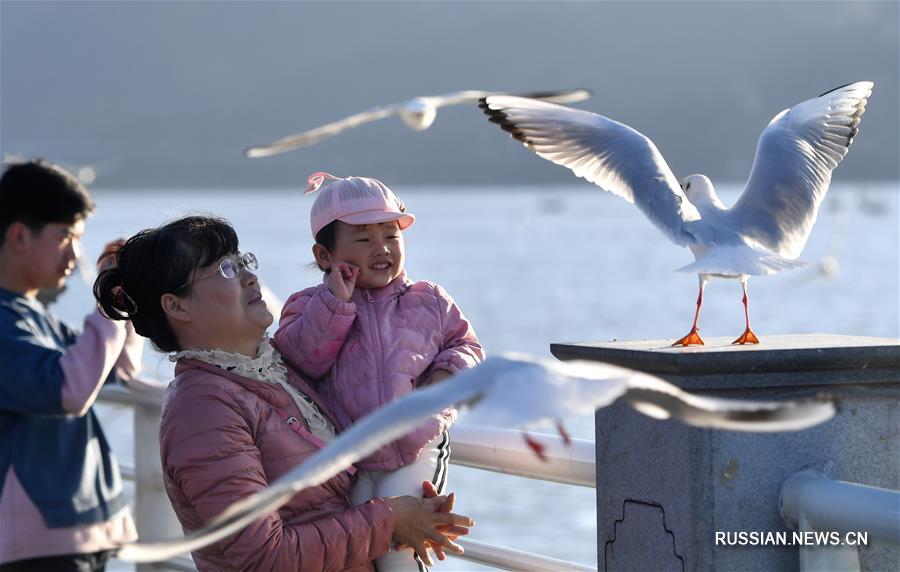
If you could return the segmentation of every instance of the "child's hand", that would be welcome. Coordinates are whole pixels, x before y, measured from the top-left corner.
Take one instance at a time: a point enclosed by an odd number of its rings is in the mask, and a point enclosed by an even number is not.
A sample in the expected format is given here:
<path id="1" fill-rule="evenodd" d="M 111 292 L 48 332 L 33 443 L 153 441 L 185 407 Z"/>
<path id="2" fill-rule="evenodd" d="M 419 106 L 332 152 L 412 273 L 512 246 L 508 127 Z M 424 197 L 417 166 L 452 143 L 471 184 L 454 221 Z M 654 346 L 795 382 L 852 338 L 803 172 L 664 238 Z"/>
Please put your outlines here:
<path id="1" fill-rule="evenodd" d="M 359 268 L 349 263 L 343 262 L 335 262 L 332 265 L 326 284 L 333 295 L 341 301 L 348 302 L 355 288 L 356 280 L 359 274 Z"/>
<path id="2" fill-rule="evenodd" d="M 438 383 L 453 376 L 449 371 L 441 369 L 436 369 L 430 373 L 427 377 L 418 387 L 422 387 L 437 383 Z"/>

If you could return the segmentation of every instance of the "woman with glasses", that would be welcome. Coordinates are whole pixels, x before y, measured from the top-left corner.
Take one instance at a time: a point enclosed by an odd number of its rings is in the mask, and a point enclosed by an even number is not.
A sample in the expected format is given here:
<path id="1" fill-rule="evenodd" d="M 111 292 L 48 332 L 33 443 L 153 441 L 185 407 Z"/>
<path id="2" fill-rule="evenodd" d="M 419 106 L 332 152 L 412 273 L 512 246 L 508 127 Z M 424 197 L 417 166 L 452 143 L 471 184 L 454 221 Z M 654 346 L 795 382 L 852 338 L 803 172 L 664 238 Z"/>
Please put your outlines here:
<path id="1" fill-rule="evenodd" d="M 236 501 L 259 491 L 316 452 L 341 429 L 314 389 L 284 362 L 265 334 L 273 319 L 262 299 L 256 274 L 257 260 L 252 253 L 239 253 L 237 235 L 226 221 L 211 217 L 190 216 L 134 235 L 116 252 L 116 265 L 100 274 L 94 286 L 94 294 L 106 314 L 114 320 L 131 320 L 136 330 L 176 361 L 176 377 L 168 389 L 161 422 L 161 454 L 166 490 L 185 533 L 200 529 Z M 354 469 L 350 468 L 318 486 L 299 492 L 290 502 L 232 536 L 191 554 L 199 570 L 374 570 L 372 560 L 386 553 L 393 542 L 410 545 L 429 564 L 428 545 L 442 558 L 442 549 L 462 552 L 451 539 L 467 532 L 471 519 L 448 512 L 448 499 L 426 489 L 427 498 L 401 497 L 377 498 L 351 508 L 350 493 Z"/>

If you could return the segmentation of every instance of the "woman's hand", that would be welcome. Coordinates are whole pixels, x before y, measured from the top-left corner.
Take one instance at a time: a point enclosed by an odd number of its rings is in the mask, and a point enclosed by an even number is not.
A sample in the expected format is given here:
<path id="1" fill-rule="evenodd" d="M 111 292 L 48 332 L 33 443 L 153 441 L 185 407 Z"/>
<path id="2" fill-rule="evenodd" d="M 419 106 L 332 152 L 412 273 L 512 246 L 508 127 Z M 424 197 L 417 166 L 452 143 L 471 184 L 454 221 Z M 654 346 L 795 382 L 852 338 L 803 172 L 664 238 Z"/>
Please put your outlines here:
<path id="1" fill-rule="evenodd" d="M 359 268 L 352 264 L 344 262 L 333 262 L 326 284 L 333 295 L 340 300 L 344 302 L 348 302 L 355 288 L 356 280 L 359 274 Z"/>
<path id="2" fill-rule="evenodd" d="M 460 536 L 467 535 L 469 531 L 468 526 L 452 525 L 440 525 L 435 528 L 451 540 L 454 541 Z M 451 493 L 444 498 L 446 499 L 442 505 L 438 507 L 437 512 L 446 513 L 450 513 L 455 503 L 455 493 Z M 426 480 L 422 482 L 423 490 L 423 497 L 427 499 L 437 497 L 438 494 L 432 482 Z M 445 560 L 446 556 L 441 546 L 430 541 L 426 541 L 427 548 L 432 549 L 439 560 Z M 398 544 L 399 548 L 407 548 L 409 546 Z"/>
<path id="3" fill-rule="evenodd" d="M 464 530 L 468 533 L 468 527 L 474 526 L 474 521 L 468 517 L 449 512 L 448 497 L 440 496 L 429 498 L 417 498 L 410 496 L 397 496 L 384 499 L 393 512 L 395 520 L 393 538 L 396 542 L 411 547 L 427 566 L 434 565 L 426 550 L 430 544 L 437 551 L 436 547 L 440 547 L 442 557 L 444 549 L 457 554 L 463 554 L 463 549 L 451 540 L 447 533 L 442 532 L 441 527 L 453 527 L 454 531 Z M 441 512 L 446 505 L 448 512 Z"/>
<path id="4" fill-rule="evenodd" d="M 460 536 L 468 534 L 468 528 L 456 525 L 443 525 L 436 528 L 451 540 L 455 540 Z M 450 493 L 446 498 L 444 504 L 439 507 L 438 512 L 449 513 L 451 512 L 455 503 L 455 493 Z M 428 481 L 423 481 L 423 494 L 424 498 L 430 498 L 437 497 L 438 494 L 432 482 Z M 442 547 L 434 544 L 429 541 L 427 546 L 432 549 L 439 560 L 445 560 L 446 557 Z"/>

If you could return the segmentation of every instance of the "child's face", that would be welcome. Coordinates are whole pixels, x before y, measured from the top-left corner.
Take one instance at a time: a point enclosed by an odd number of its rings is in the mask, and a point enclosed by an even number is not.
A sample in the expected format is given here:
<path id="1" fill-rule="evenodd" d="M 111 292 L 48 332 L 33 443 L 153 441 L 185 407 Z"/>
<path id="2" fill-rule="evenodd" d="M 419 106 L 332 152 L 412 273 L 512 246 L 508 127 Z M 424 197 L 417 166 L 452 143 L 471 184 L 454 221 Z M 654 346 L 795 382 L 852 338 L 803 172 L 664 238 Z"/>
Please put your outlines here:
<path id="1" fill-rule="evenodd" d="M 63 286 L 67 278 L 75 269 L 77 260 L 80 254 L 80 242 L 84 232 L 84 220 L 79 220 L 71 224 L 63 223 L 48 223 L 38 232 L 25 231 L 29 233 L 27 249 L 27 254 L 29 261 L 27 273 L 29 288 L 59 288 Z"/>
<path id="2" fill-rule="evenodd" d="M 403 270 L 405 259 L 405 248 L 403 236 L 397 221 L 365 225 L 352 225 L 338 221 L 334 251 L 332 253 L 334 260 L 338 262 L 347 262 L 358 267 L 360 271 L 356 283 L 356 287 L 369 288 L 381 288 L 393 281 Z"/>

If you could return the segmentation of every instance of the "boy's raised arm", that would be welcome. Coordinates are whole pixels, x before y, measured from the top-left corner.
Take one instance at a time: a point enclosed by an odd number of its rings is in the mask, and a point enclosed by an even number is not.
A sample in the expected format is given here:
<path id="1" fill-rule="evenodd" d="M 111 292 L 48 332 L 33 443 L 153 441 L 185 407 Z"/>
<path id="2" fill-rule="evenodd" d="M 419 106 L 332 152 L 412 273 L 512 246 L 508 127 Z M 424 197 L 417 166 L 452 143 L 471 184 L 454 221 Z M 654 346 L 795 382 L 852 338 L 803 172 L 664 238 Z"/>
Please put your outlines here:
<path id="1" fill-rule="evenodd" d="M 85 331 L 64 351 L 48 345 L 43 339 L 47 334 L 39 330 L 34 323 L 24 318 L 1 321 L 0 336 L 3 340 L 0 359 L 4 365 L 0 370 L 0 408 L 25 414 L 44 415 L 75 414 L 84 415 L 93 403 L 101 387 L 122 354 L 126 338 L 126 326 L 122 323 L 114 323 L 95 311 L 85 319 Z M 137 359 L 132 364 L 130 374 L 136 373 L 140 362 L 140 353 L 132 351 L 130 359 Z"/>

